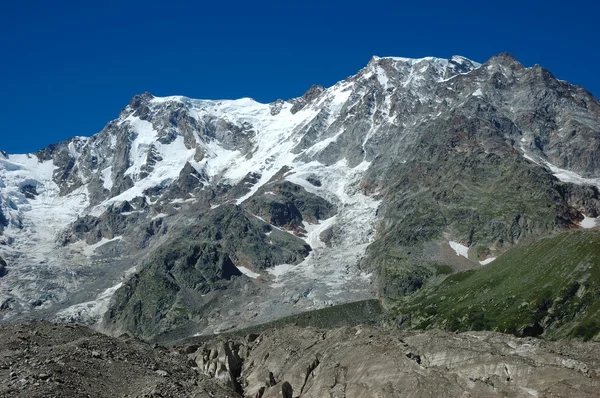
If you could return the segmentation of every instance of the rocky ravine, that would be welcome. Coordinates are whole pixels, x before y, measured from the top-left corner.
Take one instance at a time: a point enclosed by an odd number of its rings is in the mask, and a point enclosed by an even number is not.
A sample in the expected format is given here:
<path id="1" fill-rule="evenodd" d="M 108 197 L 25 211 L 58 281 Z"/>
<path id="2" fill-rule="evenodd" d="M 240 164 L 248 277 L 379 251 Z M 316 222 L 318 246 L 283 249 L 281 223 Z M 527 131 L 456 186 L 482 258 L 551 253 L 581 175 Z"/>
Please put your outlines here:
<path id="1" fill-rule="evenodd" d="M 0 153 L 0 254 L 8 263 L 6 276 L 0 277 L 0 315 L 5 322 L 28 318 L 52 318 L 70 322 L 101 323 L 101 327 L 116 334 L 126 331 L 146 339 L 160 339 L 165 334 L 206 334 L 267 322 L 290 314 L 374 297 L 397 298 L 414 292 L 446 268 L 478 268 L 525 239 L 567 229 L 595 227 L 599 213 L 600 102 L 583 89 L 559 80 L 541 66 L 526 67 L 506 53 L 480 64 L 461 57 L 412 59 L 375 56 L 364 69 L 331 87 L 313 87 L 303 97 L 263 105 L 250 99 L 213 101 L 176 97 L 157 98 L 147 93 L 136 97 L 100 133 L 55 144 L 34 154 L 18 155 Z M 449 244 L 464 248 L 461 260 L 451 251 Z"/>

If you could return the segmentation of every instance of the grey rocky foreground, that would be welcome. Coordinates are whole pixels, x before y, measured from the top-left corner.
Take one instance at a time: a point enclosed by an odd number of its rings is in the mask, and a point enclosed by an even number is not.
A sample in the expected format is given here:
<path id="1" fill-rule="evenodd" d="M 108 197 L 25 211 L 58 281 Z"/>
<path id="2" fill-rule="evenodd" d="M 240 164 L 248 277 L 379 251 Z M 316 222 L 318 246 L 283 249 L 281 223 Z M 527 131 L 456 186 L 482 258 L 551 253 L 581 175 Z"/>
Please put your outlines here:
<path id="1" fill-rule="evenodd" d="M 597 397 L 600 380 L 600 344 L 573 341 L 549 342 L 532 338 L 521 339 L 493 332 L 475 332 L 455 334 L 436 331 L 417 333 L 386 332 L 370 327 L 357 327 L 327 330 L 289 326 L 241 338 L 220 337 L 197 347 L 188 345 L 188 357 L 193 360 L 204 374 L 227 383 L 248 397 L 280 397 L 283 385 L 288 382 L 292 388 L 294 397 L 324 397 L 347 398 L 374 397 L 386 398 L 401 397 Z"/>
<path id="2" fill-rule="evenodd" d="M 390 398 L 403 397 L 596 397 L 600 376 L 600 344 L 573 341 L 549 342 L 532 338 L 521 339 L 497 333 L 477 332 L 455 334 L 433 331 L 418 333 L 385 332 L 371 327 L 349 327 L 337 329 L 319 329 L 288 326 L 242 337 L 231 338 L 220 336 L 206 342 L 170 348 L 149 345 L 129 337 L 115 338 L 96 333 L 85 327 L 37 322 L 0 327 L 0 395 L 4 397 L 166 397 L 257 398 L 280 397 Z"/>
<path id="3" fill-rule="evenodd" d="M 185 356 L 161 347 L 152 347 L 133 338 L 119 339 L 109 337 L 80 326 L 69 326 L 40 322 L 0 327 L 0 396 L 7 398 L 12 397 L 32 398 L 119 397 L 160 397 L 235 398 L 239 396 L 226 387 L 198 373 L 187 362 Z"/>

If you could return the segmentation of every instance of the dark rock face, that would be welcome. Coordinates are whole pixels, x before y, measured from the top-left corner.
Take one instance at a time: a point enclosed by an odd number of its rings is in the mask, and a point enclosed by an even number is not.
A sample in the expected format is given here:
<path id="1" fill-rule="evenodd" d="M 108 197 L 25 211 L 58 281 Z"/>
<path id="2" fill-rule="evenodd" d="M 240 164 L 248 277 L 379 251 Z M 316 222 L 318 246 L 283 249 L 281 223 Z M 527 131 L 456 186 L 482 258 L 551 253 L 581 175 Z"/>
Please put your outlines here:
<path id="1" fill-rule="evenodd" d="M 139 197 L 131 201 L 126 201 L 110 206 L 103 214 L 98 217 L 88 215 L 78 219 L 70 225 L 70 228 L 62 233 L 59 239 L 60 244 L 64 246 L 75 242 L 79 240 L 84 240 L 90 245 L 98 243 L 103 239 L 112 239 L 124 235 L 135 235 L 138 247 L 144 247 L 150 238 L 158 234 L 167 232 L 162 227 L 162 219 L 149 220 L 145 214 L 149 207 L 147 202 L 144 197 Z"/>
<path id="2" fill-rule="evenodd" d="M 171 231 L 171 238 L 154 250 L 143 262 L 142 269 L 121 288 L 116 293 L 115 304 L 105 316 L 107 326 L 116 330 L 131 332 L 145 338 L 151 338 L 163 331 L 180 326 L 193 317 L 201 317 L 208 307 L 209 299 L 202 299 L 209 292 L 228 288 L 231 278 L 242 275 L 237 266 L 256 269 L 262 269 L 281 263 L 297 264 L 309 254 L 310 247 L 290 234 L 276 230 L 247 213 L 237 206 L 223 205 L 202 216 L 195 227 Z"/>
<path id="3" fill-rule="evenodd" d="M 270 224 L 277 226 L 294 230 L 302 227 L 302 222 L 306 221 L 313 224 L 331 217 L 337 212 L 335 205 L 316 195 L 308 192 L 302 187 L 285 180 L 284 182 L 275 182 L 267 184 L 260 189 L 257 193 L 244 203 L 244 207 L 252 213 L 262 218 Z"/>
<path id="4" fill-rule="evenodd" d="M 6 275 L 7 271 L 7 264 L 3 258 L 1 256 L 0 258 L 0 277 L 2 277 Z"/>
<path id="5" fill-rule="evenodd" d="M 308 255 L 310 248 L 306 243 L 288 233 L 274 229 L 236 206 L 224 205 L 203 216 L 200 221 L 200 225 L 196 236 L 218 243 L 230 254 L 236 265 L 251 267 L 264 268 L 283 263 L 297 264 Z M 186 231 L 187 236 L 196 234 Z"/>
<path id="6" fill-rule="evenodd" d="M 196 193 L 203 188 L 210 178 L 204 173 L 198 171 L 188 162 L 181 171 L 178 179 L 174 181 L 168 189 L 168 193 L 162 196 L 164 200 L 180 198 L 189 198 L 191 193 Z"/>
<path id="7" fill-rule="evenodd" d="M 293 388 L 289 382 L 284 382 L 282 385 L 282 394 L 283 398 L 293 398 Z"/>
<path id="8" fill-rule="evenodd" d="M 313 85 L 307 92 L 300 97 L 290 101 L 294 104 L 290 111 L 293 115 L 302 109 L 309 103 L 318 97 L 326 89 L 322 86 L 318 85 Z"/>
<path id="9" fill-rule="evenodd" d="M 0 198 L 0 234 L 1 236 L 2 232 L 7 225 L 8 225 L 8 221 L 2 209 L 2 198 Z"/>

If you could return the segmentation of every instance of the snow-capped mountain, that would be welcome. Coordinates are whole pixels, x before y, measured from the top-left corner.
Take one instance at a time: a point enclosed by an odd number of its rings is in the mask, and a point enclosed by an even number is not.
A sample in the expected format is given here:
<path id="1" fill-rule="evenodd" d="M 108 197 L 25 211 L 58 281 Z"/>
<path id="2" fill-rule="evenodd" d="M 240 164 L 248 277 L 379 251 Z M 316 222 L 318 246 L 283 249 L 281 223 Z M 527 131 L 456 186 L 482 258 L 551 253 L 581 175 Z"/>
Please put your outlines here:
<path id="1" fill-rule="evenodd" d="M 540 66 L 525 68 L 508 54 L 498 55 L 482 65 L 462 57 L 413 59 L 375 56 L 362 71 L 328 88 L 315 86 L 301 97 L 264 105 L 248 98 L 236 100 L 197 100 L 179 96 L 159 98 L 147 93 L 137 96 L 101 132 L 90 137 L 76 137 L 33 154 L 0 156 L 1 256 L 8 262 L 6 275 L 0 278 L 0 309 L 5 320 L 39 316 L 93 322 L 102 318 L 107 330 L 129 330 L 148 338 L 174 329 L 194 333 L 223 330 L 268 321 L 294 312 L 377 296 L 389 297 L 414 291 L 435 271 L 435 264 L 458 266 L 486 264 L 521 238 L 563 228 L 594 225 L 600 209 L 597 185 L 600 174 L 600 104 L 586 90 L 558 80 Z M 461 260 L 445 254 L 450 243 L 466 248 Z M 482 249 L 470 254 L 468 248 L 477 246 Z"/>

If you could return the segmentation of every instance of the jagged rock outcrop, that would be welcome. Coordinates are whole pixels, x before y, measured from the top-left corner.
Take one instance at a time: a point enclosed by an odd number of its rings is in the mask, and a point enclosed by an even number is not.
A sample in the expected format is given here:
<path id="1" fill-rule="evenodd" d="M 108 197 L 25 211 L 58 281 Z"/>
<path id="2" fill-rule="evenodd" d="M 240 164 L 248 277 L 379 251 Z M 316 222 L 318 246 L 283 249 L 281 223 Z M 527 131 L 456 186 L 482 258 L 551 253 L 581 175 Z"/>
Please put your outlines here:
<path id="1" fill-rule="evenodd" d="M 154 337 L 167 330 L 184 325 L 192 320 L 202 319 L 209 310 L 212 297 L 205 297 L 209 292 L 225 289 L 231 279 L 242 275 L 238 268 L 259 270 L 281 263 L 297 264 L 309 254 L 310 247 L 289 233 L 277 230 L 254 217 L 237 206 L 223 205 L 200 218 L 197 225 L 172 231 L 169 239 L 155 249 L 143 262 L 144 266 L 117 291 L 114 304 L 104 318 L 108 328 L 123 332 L 129 332 L 148 339 Z"/>
<path id="2" fill-rule="evenodd" d="M 258 190 L 256 194 L 242 204 L 246 209 L 252 213 L 264 219 L 268 223 L 278 227 L 294 230 L 302 229 L 304 221 L 311 224 L 316 224 L 335 215 L 337 211 L 336 206 L 316 195 L 308 192 L 302 187 L 288 181 L 274 182 L 266 184 Z"/>
<path id="3" fill-rule="evenodd" d="M 3 258 L 1 256 L 0 258 L 0 277 L 2 277 L 6 275 L 7 271 L 7 264 Z"/>
<path id="4" fill-rule="evenodd" d="M 293 99 L 289 102 L 294 103 L 290 111 L 293 115 L 302 109 L 309 103 L 315 99 L 324 91 L 325 91 L 325 87 L 318 85 L 313 85 L 307 92 L 300 97 Z"/>
<path id="5" fill-rule="evenodd" d="M 556 395 L 590 397 L 596 396 L 595 386 L 600 378 L 600 346 L 596 343 L 566 342 L 546 342 L 533 338 L 521 339 L 492 332 L 477 332 L 452 334 L 436 331 L 421 333 L 384 332 L 370 327 L 359 327 L 325 330 L 290 326 L 279 329 L 271 329 L 241 338 L 222 336 L 206 343 L 188 357 L 194 361 L 202 373 L 212 378 L 229 377 L 228 369 L 239 366 L 239 359 L 243 362 L 237 381 L 243 389 L 244 396 L 267 398 L 280 396 L 293 389 L 295 397 L 391 397 L 411 395 L 418 396 L 547 396 Z M 226 354 L 235 353 L 233 357 Z"/>
<path id="6" fill-rule="evenodd" d="M 0 198 L 0 233 L 1 235 L 4 229 L 8 224 L 8 221 L 2 209 L 2 198 Z"/>

